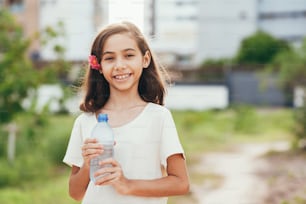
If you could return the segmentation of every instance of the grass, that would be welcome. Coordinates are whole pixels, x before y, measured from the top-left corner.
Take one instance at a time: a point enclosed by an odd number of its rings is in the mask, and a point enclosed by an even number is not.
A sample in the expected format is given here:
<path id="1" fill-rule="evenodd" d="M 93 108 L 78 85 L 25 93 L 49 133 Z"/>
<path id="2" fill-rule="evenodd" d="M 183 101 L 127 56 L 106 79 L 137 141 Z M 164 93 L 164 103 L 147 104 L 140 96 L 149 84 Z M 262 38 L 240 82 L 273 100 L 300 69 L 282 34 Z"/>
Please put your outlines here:
<path id="1" fill-rule="evenodd" d="M 230 109 L 222 111 L 204 111 L 200 112 L 190 111 L 172 111 L 173 115 L 182 144 L 186 152 L 188 167 L 196 163 L 200 154 L 211 151 L 223 150 L 236 143 L 249 142 L 258 142 L 276 140 L 286 140 L 291 138 L 291 129 L 293 122 L 292 111 L 288 109 L 264 110 L 258 110 L 248 107 L 244 107 L 240 109 Z M 47 149 L 46 158 L 52 161 L 53 166 L 48 170 L 53 172 L 49 177 L 36 179 L 13 186 L 6 186 L 0 189 L 0 203 L 11 204 L 49 204 L 58 203 L 73 204 L 78 203 L 69 198 L 68 193 L 68 180 L 70 168 L 61 164 L 75 116 L 69 116 L 50 116 L 50 120 L 47 127 L 41 133 L 44 138 L 41 145 Z M 222 182 L 217 175 L 209 175 L 198 172 L 194 172 L 190 175 L 192 183 L 197 183 L 205 180 L 217 185 Z M 178 204 L 182 203 L 186 204 L 195 202 L 191 195 L 184 196 L 172 197 L 169 200 L 169 204 Z"/>
<path id="2" fill-rule="evenodd" d="M 173 112 L 174 117 L 180 137 L 187 154 L 197 154 L 198 152 L 213 151 L 226 148 L 233 143 L 270 141 L 277 140 L 287 140 L 292 137 L 291 130 L 293 123 L 292 111 L 288 109 L 263 110 L 257 110 L 249 108 L 251 110 L 244 112 L 238 111 L 231 109 L 224 111 L 211 111 L 197 112 L 191 111 L 183 112 Z"/>
<path id="3" fill-rule="evenodd" d="M 202 172 L 194 171 L 192 167 L 199 161 L 199 155 L 207 152 L 230 149 L 232 145 L 239 143 L 247 143 L 262 142 L 282 140 L 290 140 L 292 136 L 291 131 L 293 124 L 293 118 L 291 110 L 285 109 L 265 110 L 267 109 L 256 110 L 249 107 L 241 107 L 237 109 L 231 109 L 224 111 L 214 111 L 196 112 L 192 111 L 182 112 L 173 112 L 175 122 L 183 145 L 186 152 L 189 171 L 190 176 L 190 180 L 193 185 L 204 185 L 211 189 L 216 188 L 222 184 L 223 179 L 220 175 L 210 174 L 206 174 Z M 169 204 L 193 204 L 197 202 L 191 193 L 184 196 L 169 197 Z"/>
<path id="4" fill-rule="evenodd" d="M 52 178 L 48 178 L 43 181 L 37 182 L 30 182 L 17 187 L 7 187 L 0 189 L 0 203 L 7 204 L 62 204 L 60 203 L 69 204 L 75 204 L 80 203 L 73 200 L 68 196 L 68 181 L 69 173 L 67 168 L 63 173 Z"/>

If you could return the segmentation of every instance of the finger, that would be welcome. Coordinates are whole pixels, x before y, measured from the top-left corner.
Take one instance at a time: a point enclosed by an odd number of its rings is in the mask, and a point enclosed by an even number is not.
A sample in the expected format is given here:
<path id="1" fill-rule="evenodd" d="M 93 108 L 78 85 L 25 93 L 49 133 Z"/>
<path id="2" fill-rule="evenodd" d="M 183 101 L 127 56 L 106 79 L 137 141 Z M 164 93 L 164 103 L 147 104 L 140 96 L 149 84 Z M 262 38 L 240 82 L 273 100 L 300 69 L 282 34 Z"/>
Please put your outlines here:
<path id="1" fill-rule="evenodd" d="M 97 143 L 98 142 L 96 138 L 87 138 L 86 140 L 85 138 L 84 144 L 95 143 Z"/>
<path id="2" fill-rule="evenodd" d="M 95 139 L 86 139 L 83 144 L 82 146 L 83 148 L 87 147 L 96 146 L 103 146 Z"/>
<path id="3" fill-rule="evenodd" d="M 98 143 L 89 143 L 91 144 L 87 144 L 82 147 L 82 150 L 93 149 L 103 149 L 103 145 L 102 145 Z"/>
<path id="4" fill-rule="evenodd" d="M 115 172 L 112 173 L 108 172 L 109 173 L 100 174 L 95 177 L 98 177 L 98 178 L 95 183 L 97 185 L 108 185 L 112 183 L 113 181 L 117 180 L 118 176 L 119 175 Z M 99 176 L 100 176 L 102 177 L 99 178 Z"/>
<path id="5" fill-rule="evenodd" d="M 120 167 L 120 164 L 113 158 L 108 158 L 104 160 L 99 162 L 99 165 L 103 166 L 102 165 L 110 164 L 114 167 Z"/>
<path id="6" fill-rule="evenodd" d="M 108 174 L 108 173 L 112 174 L 116 172 L 121 170 L 120 168 L 111 166 L 107 165 L 109 166 L 104 166 L 95 172 L 96 176 L 99 176 L 104 174 Z"/>
<path id="7" fill-rule="evenodd" d="M 119 172 L 119 176 L 121 174 L 122 170 L 121 168 L 117 166 L 117 167 L 112 166 L 109 164 L 102 166 L 102 168 L 98 169 L 95 173 L 95 175 L 96 177 L 107 174 L 114 174 Z"/>
<path id="8" fill-rule="evenodd" d="M 102 149 L 87 149 L 82 151 L 83 156 L 86 156 L 97 155 L 97 156 L 103 153 L 104 150 Z"/>
<path id="9" fill-rule="evenodd" d="M 82 148 L 81 148 L 83 152 L 85 152 L 93 150 L 103 150 L 103 146 L 102 145 L 97 143 L 96 144 L 90 143 L 92 144 L 87 144 L 82 146 Z"/>

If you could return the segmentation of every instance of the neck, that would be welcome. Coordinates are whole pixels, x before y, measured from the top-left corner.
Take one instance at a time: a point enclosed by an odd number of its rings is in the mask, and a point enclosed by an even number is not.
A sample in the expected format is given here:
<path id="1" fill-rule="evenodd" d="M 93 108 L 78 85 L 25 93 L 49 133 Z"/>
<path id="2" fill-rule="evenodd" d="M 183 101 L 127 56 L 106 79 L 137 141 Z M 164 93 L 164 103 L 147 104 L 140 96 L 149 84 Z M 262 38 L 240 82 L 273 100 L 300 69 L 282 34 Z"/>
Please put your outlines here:
<path id="1" fill-rule="evenodd" d="M 114 92 L 113 91 L 103 109 L 114 110 L 124 110 L 132 108 L 139 106 L 142 106 L 146 104 L 146 102 L 139 96 L 138 92 L 132 94 L 130 93 Z"/>

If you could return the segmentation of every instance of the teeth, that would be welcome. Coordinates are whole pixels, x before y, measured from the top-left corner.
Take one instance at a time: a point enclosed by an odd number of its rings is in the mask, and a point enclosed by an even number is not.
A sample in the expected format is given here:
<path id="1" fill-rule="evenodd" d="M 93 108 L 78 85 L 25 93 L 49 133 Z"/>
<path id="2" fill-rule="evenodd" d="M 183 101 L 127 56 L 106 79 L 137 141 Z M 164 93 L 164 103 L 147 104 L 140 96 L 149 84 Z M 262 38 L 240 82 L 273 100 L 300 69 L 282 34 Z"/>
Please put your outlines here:
<path id="1" fill-rule="evenodd" d="M 120 80 L 125 79 L 129 77 L 129 74 L 125 74 L 123 75 L 118 75 L 114 76 L 115 79 L 119 79 Z"/>

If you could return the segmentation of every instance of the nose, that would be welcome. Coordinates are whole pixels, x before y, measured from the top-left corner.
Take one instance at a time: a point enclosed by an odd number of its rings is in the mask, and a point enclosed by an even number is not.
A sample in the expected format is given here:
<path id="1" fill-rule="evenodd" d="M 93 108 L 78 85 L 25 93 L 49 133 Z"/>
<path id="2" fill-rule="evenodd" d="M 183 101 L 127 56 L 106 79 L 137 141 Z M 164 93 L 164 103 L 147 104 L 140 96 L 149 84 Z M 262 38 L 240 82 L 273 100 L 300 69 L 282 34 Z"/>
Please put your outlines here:
<path id="1" fill-rule="evenodd" d="M 126 66 L 124 61 L 125 60 L 121 58 L 117 58 L 115 65 L 115 69 L 118 70 L 118 69 L 122 69 L 126 68 Z"/>

